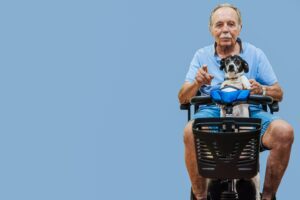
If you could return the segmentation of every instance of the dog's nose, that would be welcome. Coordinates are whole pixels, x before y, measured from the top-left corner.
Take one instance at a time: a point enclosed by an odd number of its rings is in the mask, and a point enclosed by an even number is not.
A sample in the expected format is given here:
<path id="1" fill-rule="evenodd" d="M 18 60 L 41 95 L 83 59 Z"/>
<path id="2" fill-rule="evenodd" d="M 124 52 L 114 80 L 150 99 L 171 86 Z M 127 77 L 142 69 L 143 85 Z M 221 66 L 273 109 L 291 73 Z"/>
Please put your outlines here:
<path id="1" fill-rule="evenodd" d="M 234 71 L 234 65 L 229 65 L 229 70 L 227 71 L 232 71 L 230 72 Z"/>

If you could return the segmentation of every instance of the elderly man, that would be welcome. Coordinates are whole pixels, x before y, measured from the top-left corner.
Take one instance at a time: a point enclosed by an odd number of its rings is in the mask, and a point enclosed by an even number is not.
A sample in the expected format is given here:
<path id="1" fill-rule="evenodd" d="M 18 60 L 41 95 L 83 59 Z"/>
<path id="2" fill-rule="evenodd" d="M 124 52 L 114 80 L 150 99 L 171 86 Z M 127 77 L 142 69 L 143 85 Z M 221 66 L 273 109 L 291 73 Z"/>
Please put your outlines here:
<path id="1" fill-rule="evenodd" d="M 221 59 L 231 55 L 239 55 L 249 63 L 249 71 L 246 75 L 250 81 L 251 85 L 251 94 L 267 95 L 273 97 L 274 100 L 281 101 L 283 96 L 283 92 L 278 82 L 271 65 L 263 52 L 259 49 L 249 43 L 241 41 L 238 37 L 242 28 L 242 21 L 240 11 L 234 6 L 230 4 L 219 4 L 211 13 L 209 25 L 209 29 L 215 40 L 214 44 L 202 48 L 197 51 L 192 61 L 184 83 L 178 95 L 180 103 L 186 103 L 200 90 L 202 94 L 209 94 L 210 90 L 219 86 L 224 80 L 224 72 L 219 69 Z M 261 136 L 261 143 L 264 148 L 271 151 L 268 157 L 262 196 L 262 200 L 270 200 L 274 198 L 280 183 L 288 164 L 292 145 L 294 137 L 293 129 L 288 123 L 276 116 L 263 111 L 259 107 L 251 106 L 250 113 L 252 117 L 261 118 L 263 126 Z M 185 156 L 186 165 L 190 178 L 192 186 L 192 190 L 197 200 L 207 200 L 207 186 L 205 178 L 198 174 L 192 126 L 193 119 L 186 125 L 184 132 Z M 218 117 L 220 112 L 216 106 L 203 106 L 195 114 L 193 118 L 208 117 Z"/>

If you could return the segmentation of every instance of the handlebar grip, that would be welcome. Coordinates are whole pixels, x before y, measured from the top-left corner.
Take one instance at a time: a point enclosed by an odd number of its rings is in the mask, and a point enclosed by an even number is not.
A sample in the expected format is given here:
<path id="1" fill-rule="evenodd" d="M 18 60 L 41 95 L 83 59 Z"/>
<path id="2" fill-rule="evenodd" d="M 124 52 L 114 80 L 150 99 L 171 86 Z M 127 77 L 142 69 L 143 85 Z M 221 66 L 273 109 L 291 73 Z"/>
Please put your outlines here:
<path id="1" fill-rule="evenodd" d="M 196 105 L 194 104 L 201 105 L 205 105 L 213 103 L 213 102 L 210 96 L 194 96 L 190 101 L 191 104 Z"/>
<path id="2" fill-rule="evenodd" d="M 273 102 L 273 98 L 269 96 L 255 95 L 250 95 L 248 98 L 247 103 L 252 104 L 272 104 Z"/>

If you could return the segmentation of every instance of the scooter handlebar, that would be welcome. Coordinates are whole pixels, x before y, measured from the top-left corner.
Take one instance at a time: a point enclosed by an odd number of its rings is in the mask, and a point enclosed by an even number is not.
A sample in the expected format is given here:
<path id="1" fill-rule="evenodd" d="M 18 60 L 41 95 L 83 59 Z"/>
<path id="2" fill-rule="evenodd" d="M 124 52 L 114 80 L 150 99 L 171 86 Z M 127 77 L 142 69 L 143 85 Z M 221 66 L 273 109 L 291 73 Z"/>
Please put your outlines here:
<path id="1" fill-rule="evenodd" d="M 196 105 L 205 105 L 213 103 L 213 102 L 210 96 L 194 96 L 190 101 L 191 104 Z"/>
<path id="2" fill-rule="evenodd" d="M 240 101 L 232 102 L 234 105 L 246 103 L 247 104 L 256 104 L 260 105 L 260 104 L 264 105 L 268 104 L 272 104 L 273 100 L 273 98 L 269 96 L 257 95 L 249 95 L 247 101 Z M 191 104 L 196 105 L 205 105 L 215 103 L 211 97 L 209 96 L 194 96 L 190 101 Z M 223 104 L 218 102 L 218 104 Z"/>
<path id="3" fill-rule="evenodd" d="M 273 102 L 273 98 L 269 96 L 257 95 L 250 95 L 248 98 L 247 103 L 252 104 L 261 104 L 265 105 L 268 104 L 272 104 Z"/>

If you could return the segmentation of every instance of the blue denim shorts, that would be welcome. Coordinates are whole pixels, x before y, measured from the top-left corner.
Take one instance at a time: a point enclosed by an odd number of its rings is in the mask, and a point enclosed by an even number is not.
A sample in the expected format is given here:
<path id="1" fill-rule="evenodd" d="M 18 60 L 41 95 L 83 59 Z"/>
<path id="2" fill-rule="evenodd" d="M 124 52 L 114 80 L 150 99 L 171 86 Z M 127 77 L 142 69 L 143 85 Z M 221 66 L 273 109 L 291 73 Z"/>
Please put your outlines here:
<path id="1" fill-rule="evenodd" d="M 276 115 L 270 113 L 260 109 L 250 109 L 250 117 L 255 118 L 260 118 L 262 121 L 261 138 L 266 131 L 271 122 L 275 120 L 280 119 L 280 117 Z M 192 119 L 200 118 L 219 117 L 220 117 L 220 108 L 219 108 L 215 106 L 202 106 L 204 107 L 200 107 L 198 111 L 193 115 Z M 267 148 L 263 146 L 262 141 L 261 142 L 261 151 L 267 150 Z"/>

